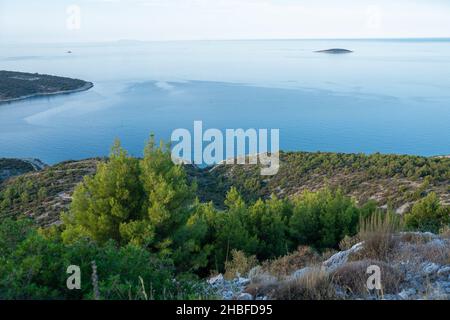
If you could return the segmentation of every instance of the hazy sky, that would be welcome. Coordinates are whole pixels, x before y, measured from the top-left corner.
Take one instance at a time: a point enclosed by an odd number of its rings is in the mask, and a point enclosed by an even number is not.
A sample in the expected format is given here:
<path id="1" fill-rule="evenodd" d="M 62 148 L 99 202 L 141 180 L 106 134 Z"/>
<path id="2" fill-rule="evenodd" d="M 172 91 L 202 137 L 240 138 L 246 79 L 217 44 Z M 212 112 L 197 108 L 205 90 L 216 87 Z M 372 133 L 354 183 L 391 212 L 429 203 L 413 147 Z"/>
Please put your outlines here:
<path id="1" fill-rule="evenodd" d="M 0 41 L 9 42 L 61 42 L 84 41 L 104 41 L 124 39 L 149 40 L 233 39 L 323 38 L 420 37 L 450 37 L 450 1 L 446 0 L 242 0 L 70 0 L 0 0 Z"/>

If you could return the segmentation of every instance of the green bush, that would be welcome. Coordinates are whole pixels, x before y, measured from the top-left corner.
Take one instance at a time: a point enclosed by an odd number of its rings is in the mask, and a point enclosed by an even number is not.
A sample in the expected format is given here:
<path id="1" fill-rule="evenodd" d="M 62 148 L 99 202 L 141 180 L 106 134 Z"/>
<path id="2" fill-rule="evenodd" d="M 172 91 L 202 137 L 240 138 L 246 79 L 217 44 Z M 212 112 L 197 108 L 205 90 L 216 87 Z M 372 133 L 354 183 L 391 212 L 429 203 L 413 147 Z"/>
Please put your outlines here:
<path id="1" fill-rule="evenodd" d="M 289 222 L 291 236 L 295 244 L 310 245 L 318 249 L 332 248 L 337 247 L 340 241 L 347 235 L 352 235 L 356 234 L 359 219 L 361 214 L 367 214 L 366 210 L 358 208 L 354 202 L 340 191 L 335 192 L 325 189 L 316 193 L 310 192 L 305 192 L 298 198 L 294 200 L 293 212 Z"/>
<path id="2" fill-rule="evenodd" d="M 6 219 L 0 226 L 0 299 L 94 299 L 94 290 L 92 280 L 92 260 L 96 263 L 99 294 L 99 299 L 182 299 L 199 298 L 202 291 L 201 286 L 193 277 L 181 280 L 176 277 L 172 261 L 168 259 L 161 259 L 144 248 L 132 245 L 118 246 L 112 241 L 100 245 L 86 239 L 81 239 L 70 244 L 64 244 L 59 237 L 58 233 L 45 232 L 46 235 L 31 227 L 27 221 L 14 221 Z M 69 265 L 78 265 L 81 269 L 81 290 L 69 290 L 66 286 L 66 281 L 69 276 L 66 272 Z"/>
<path id="3" fill-rule="evenodd" d="M 450 223 L 450 207 L 441 206 L 439 199 L 435 193 L 431 193 L 424 198 L 416 203 L 413 207 L 410 213 L 405 216 L 405 221 L 406 227 L 412 230 L 427 231 L 435 233 L 438 233 L 440 229 L 444 227 Z"/>
<path id="4" fill-rule="evenodd" d="M 232 187 L 227 193 L 223 210 L 218 210 L 211 204 L 201 204 L 195 197 L 196 183 L 189 183 L 184 168 L 172 162 L 169 148 L 162 145 L 156 147 L 152 138 L 147 146 L 142 160 L 129 157 L 117 141 L 107 163 L 101 163 L 95 175 L 87 178 L 76 188 L 69 214 L 63 215 L 64 227 L 62 237 L 66 245 L 85 238 L 102 245 L 112 239 L 122 246 L 129 244 L 142 247 L 162 258 L 173 259 L 177 271 L 206 273 L 212 270 L 223 271 L 225 263 L 231 259 L 231 252 L 236 249 L 247 255 L 254 255 L 261 260 L 276 258 L 295 250 L 300 245 L 310 245 L 318 249 L 335 248 L 346 235 L 351 236 L 356 233 L 359 217 L 368 215 L 377 208 L 372 202 L 361 208 L 341 191 L 324 190 L 319 192 L 306 192 L 293 200 L 272 198 L 251 203 L 246 203 L 237 188 Z"/>
<path id="5" fill-rule="evenodd" d="M 338 247 L 343 238 L 355 236 L 361 221 L 372 221 L 374 226 L 381 226 L 373 213 L 379 214 L 376 202 L 370 201 L 361 206 L 339 189 L 326 188 L 316 192 L 306 191 L 290 198 L 260 197 L 257 192 L 267 192 L 270 181 L 261 181 L 258 168 L 234 167 L 238 182 L 232 187 L 223 180 L 218 180 L 217 188 L 228 188 L 220 207 L 210 203 L 202 203 L 196 197 L 196 182 L 189 180 L 185 167 L 172 163 L 169 146 L 156 146 L 152 137 L 146 148 L 143 159 L 132 158 L 116 141 L 108 161 L 100 162 L 96 175 L 88 176 L 76 187 L 69 212 L 63 214 L 63 226 L 37 231 L 29 220 L 7 220 L 11 204 L 21 208 L 25 202 L 45 199 L 47 194 L 56 191 L 51 184 L 33 183 L 29 178 L 19 177 L 0 192 L 0 299 L 95 299 L 92 277 L 92 261 L 96 266 L 98 294 L 101 299 L 159 299 L 198 298 L 205 291 L 196 279 L 213 271 L 245 272 L 258 261 L 278 258 L 296 250 L 301 245 L 313 247 L 317 251 Z M 373 156 L 313 153 L 284 154 L 295 166 L 287 174 L 283 166 L 279 175 L 272 178 L 284 188 L 290 188 L 294 180 L 302 181 L 304 173 L 317 174 L 344 168 L 346 172 L 362 171 L 375 177 L 426 177 L 416 196 L 422 197 L 434 182 L 448 178 L 448 161 L 424 158 L 374 155 Z M 414 205 L 405 219 L 408 229 L 437 232 L 449 224 L 450 208 L 441 206 L 435 193 L 431 193 Z M 82 289 L 71 291 L 66 289 L 67 269 L 68 265 L 79 265 L 82 272 Z M 382 236 L 392 232 L 380 232 L 365 232 L 371 237 L 375 254 L 386 252 Z M 61 173 L 49 171 L 48 175 Z M 252 257 L 250 264 L 245 257 Z M 212 192 L 218 193 L 212 185 Z"/>

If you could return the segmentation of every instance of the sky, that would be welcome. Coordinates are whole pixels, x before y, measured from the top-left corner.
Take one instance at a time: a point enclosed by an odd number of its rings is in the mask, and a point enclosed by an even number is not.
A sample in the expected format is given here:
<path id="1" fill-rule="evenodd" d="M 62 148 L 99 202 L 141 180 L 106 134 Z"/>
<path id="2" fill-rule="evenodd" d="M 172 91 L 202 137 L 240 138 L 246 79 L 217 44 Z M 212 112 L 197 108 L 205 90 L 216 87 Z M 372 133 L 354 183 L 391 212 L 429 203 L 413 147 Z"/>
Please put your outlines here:
<path id="1" fill-rule="evenodd" d="M 0 42 L 89 42 L 126 40 L 159 41 L 184 40 L 272 39 L 331 38 L 407 38 L 430 37 L 450 37 L 450 1 L 446 0 L 241 0 L 38 0 L 0 0 Z"/>

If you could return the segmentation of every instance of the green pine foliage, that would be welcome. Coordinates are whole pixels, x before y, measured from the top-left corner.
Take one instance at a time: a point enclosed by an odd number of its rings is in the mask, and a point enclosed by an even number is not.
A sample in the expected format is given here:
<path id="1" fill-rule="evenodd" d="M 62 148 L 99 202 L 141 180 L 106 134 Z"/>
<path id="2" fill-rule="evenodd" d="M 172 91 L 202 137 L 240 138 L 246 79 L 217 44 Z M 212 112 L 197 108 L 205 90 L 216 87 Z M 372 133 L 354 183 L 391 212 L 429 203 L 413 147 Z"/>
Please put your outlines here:
<path id="1" fill-rule="evenodd" d="M 162 144 L 158 147 L 155 146 L 154 138 L 152 136 L 144 152 L 144 159 L 140 162 L 141 171 L 140 178 L 137 182 L 141 184 L 145 197 L 142 209 L 145 214 L 145 218 L 148 222 L 149 226 L 155 230 L 155 238 L 153 242 L 153 247 L 170 254 L 173 248 L 179 244 L 173 242 L 174 237 L 187 222 L 192 212 L 195 196 L 196 185 L 188 183 L 186 174 L 181 165 L 175 165 L 172 161 L 169 147 Z"/>
<path id="2" fill-rule="evenodd" d="M 294 200 L 293 214 L 289 222 L 290 232 L 295 242 L 300 244 L 309 245 L 322 249 L 335 247 L 346 235 L 352 235 L 356 233 L 358 221 L 363 212 L 351 199 L 347 197 L 339 190 L 335 192 L 326 189 L 315 193 L 309 192 L 304 192 L 298 199 Z"/>
<path id="3" fill-rule="evenodd" d="M 287 254 L 299 245 L 310 245 L 318 249 L 335 248 L 345 235 L 355 235 L 360 216 L 370 214 L 375 208 L 359 207 L 339 190 L 325 190 L 318 192 L 306 192 L 292 200 L 273 197 L 248 204 L 234 186 L 229 190 L 224 201 L 225 210 L 216 209 L 212 204 L 200 203 L 196 197 L 196 183 L 190 183 L 183 167 L 172 163 L 169 146 L 162 144 L 156 146 L 152 136 L 145 150 L 143 159 L 131 158 L 117 141 L 114 146 L 108 162 L 100 164 L 96 174 L 87 178 L 76 188 L 70 212 L 63 215 L 64 227 L 62 238 L 66 245 L 82 239 L 88 239 L 102 245 L 113 239 L 119 245 L 133 245 L 143 247 L 162 258 L 173 260 L 178 271 L 207 273 L 211 269 L 222 271 L 233 250 L 238 250 L 262 260 L 274 258 Z"/>
<path id="4" fill-rule="evenodd" d="M 87 177 L 76 187 L 69 211 L 63 214 L 61 226 L 38 230 L 27 220 L 3 219 L 0 225 L 0 299 L 91 299 L 97 296 L 92 280 L 92 261 L 97 265 L 98 294 L 101 299 L 182 299 L 200 298 L 204 290 L 196 278 L 208 275 L 212 271 L 223 272 L 227 266 L 231 269 L 237 254 L 261 261 L 278 258 L 296 250 L 300 246 L 310 246 L 320 252 L 331 248 L 337 249 L 342 239 L 356 235 L 361 221 L 366 221 L 380 212 L 375 203 L 370 201 L 362 206 L 339 189 L 327 188 L 314 192 L 306 191 L 296 196 L 280 199 L 273 195 L 269 198 L 249 200 L 234 187 L 229 188 L 221 207 L 212 203 L 202 203 L 197 197 L 196 183 L 188 178 L 183 166 L 174 164 L 171 159 L 170 147 L 163 144 L 156 145 L 153 136 L 147 145 L 142 159 L 133 158 L 116 142 L 107 161 L 100 162 L 95 174 Z M 436 194 L 431 193 L 418 201 L 406 216 L 406 226 L 411 229 L 436 232 L 449 224 L 449 208 L 441 205 Z M 82 289 L 73 291 L 66 289 L 65 282 L 68 276 L 66 270 L 69 265 L 80 265 L 82 273 Z M 345 159 L 337 156 L 336 161 L 316 165 L 333 167 Z M 37 196 L 45 200 L 48 190 L 40 186 Z M 358 156 L 351 160 L 360 167 L 368 164 Z M 31 182 L 23 185 L 26 191 L 37 189 Z M 389 175 L 400 168 L 388 166 Z M 6 194 L 2 201 L 10 201 L 10 195 Z M 252 180 L 248 184 L 257 187 Z"/>
<path id="5" fill-rule="evenodd" d="M 121 244 L 131 243 L 140 244 L 151 239 L 154 231 L 139 223 L 144 217 L 142 206 L 144 195 L 142 187 L 139 183 L 140 171 L 138 160 L 127 155 L 126 151 L 121 148 L 120 144 L 117 140 L 114 145 L 108 162 L 99 164 L 97 174 L 93 177 L 86 177 L 83 183 L 78 186 L 74 193 L 70 213 L 62 216 L 66 227 L 63 233 L 63 239 L 67 242 L 81 238 L 87 237 L 99 243 L 104 243 L 111 239 Z"/>
<path id="6" fill-rule="evenodd" d="M 177 279 L 172 261 L 161 259 L 144 248 L 133 245 L 118 246 L 114 241 L 109 241 L 101 245 L 86 239 L 81 239 L 68 244 L 63 243 L 58 233 L 50 231 L 44 232 L 34 229 L 29 221 L 24 220 L 14 221 L 7 219 L 0 226 L 0 299 L 94 299 L 94 292 L 92 278 L 92 261 L 96 263 L 99 294 L 99 299 L 185 299 L 202 298 L 197 294 L 202 291 L 198 282 L 193 279 Z M 81 270 L 81 290 L 69 290 L 66 285 L 67 269 L 71 265 L 78 265 Z"/>
<path id="7" fill-rule="evenodd" d="M 445 207 L 441 205 L 439 200 L 435 193 L 431 193 L 416 203 L 413 207 L 410 213 L 406 215 L 405 220 L 406 227 L 412 230 L 427 231 L 437 233 L 443 228 L 449 225 L 450 221 L 450 207 Z"/>

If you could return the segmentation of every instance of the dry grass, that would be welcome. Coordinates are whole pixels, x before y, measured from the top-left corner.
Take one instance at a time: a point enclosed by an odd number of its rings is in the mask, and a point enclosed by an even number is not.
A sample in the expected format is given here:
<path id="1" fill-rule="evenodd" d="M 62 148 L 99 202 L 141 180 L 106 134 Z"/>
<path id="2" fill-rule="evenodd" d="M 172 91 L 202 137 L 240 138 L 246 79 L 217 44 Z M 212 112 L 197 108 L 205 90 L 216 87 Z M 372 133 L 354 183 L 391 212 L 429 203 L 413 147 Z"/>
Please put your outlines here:
<path id="1" fill-rule="evenodd" d="M 250 270 L 258 265 L 258 262 L 255 256 L 247 256 L 244 252 L 236 250 L 232 250 L 231 254 L 233 260 L 225 262 L 225 272 L 224 277 L 227 279 L 233 279 L 238 276 L 243 276 L 247 275 Z"/>
<path id="2" fill-rule="evenodd" d="M 332 277 L 332 282 L 344 290 L 346 294 L 352 295 L 363 296 L 371 293 L 367 287 L 367 281 L 370 275 L 366 273 L 368 267 L 374 265 L 378 266 L 381 270 L 381 282 L 382 288 L 380 292 L 371 292 L 377 294 L 398 293 L 400 285 L 403 279 L 403 274 L 399 271 L 390 266 L 384 262 L 372 260 L 364 260 L 360 261 L 350 262 L 342 266 L 333 272 Z"/>
<path id="3" fill-rule="evenodd" d="M 265 261 L 262 266 L 262 271 L 270 274 L 280 279 L 290 275 L 294 272 L 307 266 L 310 266 L 316 264 L 320 261 L 320 255 L 316 252 L 310 247 L 304 246 L 299 246 L 296 251 L 288 255 L 282 257 L 275 260 Z"/>
<path id="4" fill-rule="evenodd" d="M 440 235 L 441 237 L 446 239 L 450 239 L 450 226 L 445 226 L 447 227 L 442 228 L 442 230 L 440 230 Z"/>
<path id="5" fill-rule="evenodd" d="M 320 259 L 321 262 L 325 261 L 329 259 L 334 255 L 340 251 L 331 248 L 329 249 L 324 250 L 326 251 L 321 252 Z"/>
<path id="6" fill-rule="evenodd" d="M 394 259 L 397 261 L 401 261 L 419 264 L 425 262 L 432 262 L 441 265 L 450 264 L 450 247 L 448 244 L 444 246 L 440 246 L 432 242 L 422 243 L 406 243 L 405 241 L 396 253 Z"/>
<path id="7" fill-rule="evenodd" d="M 339 248 L 342 252 L 351 248 L 355 245 L 361 242 L 361 239 L 357 236 L 355 236 L 351 237 L 346 235 L 340 242 L 339 244 Z"/>
<path id="8" fill-rule="evenodd" d="M 405 232 L 397 236 L 399 244 L 392 259 L 396 261 L 410 262 L 418 264 L 425 262 L 431 262 L 442 265 L 450 263 L 450 240 L 441 234 L 439 238 L 435 237 L 431 234 L 427 234 L 416 232 Z"/>
<path id="9" fill-rule="evenodd" d="M 331 278 L 329 274 L 318 268 L 297 279 L 287 280 L 279 283 L 277 287 L 273 289 L 270 297 L 279 300 L 334 300 L 338 298 Z"/>
<path id="10" fill-rule="evenodd" d="M 417 245 L 424 244 L 432 240 L 432 237 L 428 235 L 423 234 L 423 233 L 410 232 L 406 232 L 401 234 L 400 233 L 399 239 L 401 242 L 415 244 Z"/>
<path id="11" fill-rule="evenodd" d="M 267 273 L 262 273 L 252 279 L 252 283 L 246 288 L 245 292 L 252 294 L 254 297 L 263 296 L 277 300 L 329 300 L 337 298 L 334 285 L 329 274 L 318 267 L 312 269 L 301 277 L 298 278 L 286 277 L 283 281 Z"/>
<path id="12" fill-rule="evenodd" d="M 263 296 L 268 297 L 272 297 L 274 293 L 279 285 L 278 279 L 267 274 L 261 274 L 254 278 L 253 278 L 251 283 L 246 287 L 245 292 L 250 294 L 254 297 Z"/>
<path id="13" fill-rule="evenodd" d="M 433 246 L 428 245 L 418 249 L 418 251 L 422 249 L 422 253 L 421 253 L 425 260 L 428 261 L 438 264 L 442 265 L 450 263 L 450 247 L 448 246 L 443 247 Z"/>
<path id="14" fill-rule="evenodd" d="M 368 219 L 360 222 L 360 229 L 357 237 L 362 241 L 364 241 L 364 245 L 362 249 L 350 257 L 351 261 L 368 259 L 384 261 L 388 261 L 395 248 L 399 241 L 397 237 L 394 236 L 395 232 L 400 229 L 400 221 L 398 217 L 388 213 L 375 213 Z"/>

